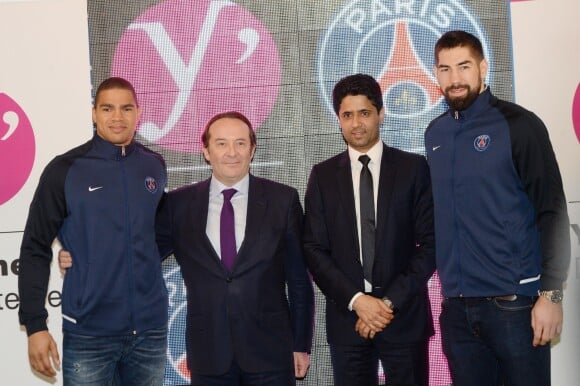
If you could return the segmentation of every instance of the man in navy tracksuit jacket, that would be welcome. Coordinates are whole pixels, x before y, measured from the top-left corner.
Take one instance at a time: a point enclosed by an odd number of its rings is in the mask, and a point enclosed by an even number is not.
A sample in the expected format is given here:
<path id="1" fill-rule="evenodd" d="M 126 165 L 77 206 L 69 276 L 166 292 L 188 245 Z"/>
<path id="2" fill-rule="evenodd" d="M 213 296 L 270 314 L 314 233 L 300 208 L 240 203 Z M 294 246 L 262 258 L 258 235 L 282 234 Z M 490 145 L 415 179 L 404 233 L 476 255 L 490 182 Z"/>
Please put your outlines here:
<path id="1" fill-rule="evenodd" d="M 488 68 L 479 39 L 462 31 L 449 31 L 441 37 L 435 47 L 435 73 L 450 109 L 432 122 L 425 133 L 425 145 L 431 173 L 434 200 L 437 265 L 445 298 L 440 319 L 444 351 L 448 359 L 454 385 L 495 385 L 499 382 L 509 385 L 550 385 L 550 340 L 559 335 L 562 327 L 562 289 L 570 259 L 569 223 L 560 173 L 545 125 L 536 115 L 515 104 L 497 99 L 483 82 Z"/>
<path id="2" fill-rule="evenodd" d="M 32 368 L 49 377 L 55 377 L 53 365 L 59 362 L 56 344 L 47 330 L 45 301 L 52 257 L 51 246 L 55 237 L 75 256 L 75 265 L 66 273 L 62 295 L 63 337 L 63 376 L 65 385 L 86 383 L 108 385 L 112 379 L 123 385 L 160 385 L 163 379 L 167 336 L 167 293 L 161 271 L 161 259 L 155 241 L 154 225 L 157 207 L 166 185 L 165 163 L 160 156 L 134 141 L 135 126 L 140 112 L 132 85 L 122 78 L 108 78 L 97 90 L 93 111 L 96 133 L 90 141 L 52 160 L 44 170 L 32 202 L 21 246 L 19 283 L 20 301 L 19 317 L 29 336 L 29 355 Z"/>

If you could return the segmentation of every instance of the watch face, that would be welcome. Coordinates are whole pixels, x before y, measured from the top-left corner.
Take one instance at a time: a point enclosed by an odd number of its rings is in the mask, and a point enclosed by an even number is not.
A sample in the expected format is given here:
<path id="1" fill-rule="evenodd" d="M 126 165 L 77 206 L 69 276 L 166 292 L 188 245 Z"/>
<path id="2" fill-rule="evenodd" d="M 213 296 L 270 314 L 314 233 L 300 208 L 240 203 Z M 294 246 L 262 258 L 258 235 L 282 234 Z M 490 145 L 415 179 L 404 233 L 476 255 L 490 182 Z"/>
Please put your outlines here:
<path id="1" fill-rule="evenodd" d="M 563 299 L 563 294 L 561 290 L 552 290 L 550 291 L 542 291 L 541 294 L 549 300 L 554 303 L 560 303 Z"/>

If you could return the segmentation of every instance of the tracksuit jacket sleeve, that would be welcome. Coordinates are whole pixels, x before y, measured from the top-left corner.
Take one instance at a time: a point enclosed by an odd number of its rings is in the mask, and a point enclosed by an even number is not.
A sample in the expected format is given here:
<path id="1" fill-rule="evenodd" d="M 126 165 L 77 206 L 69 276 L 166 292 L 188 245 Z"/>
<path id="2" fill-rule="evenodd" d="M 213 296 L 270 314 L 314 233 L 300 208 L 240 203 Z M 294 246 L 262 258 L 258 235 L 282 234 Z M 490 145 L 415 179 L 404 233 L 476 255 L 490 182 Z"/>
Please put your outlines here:
<path id="1" fill-rule="evenodd" d="M 48 165 L 42 174 L 31 204 L 20 250 L 18 286 L 20 297 L 19 319 L 21 324 L 25 325 L 29 335 L 42 330 L 47 330 L 46 320 L 48 313 L 45 307 L 45 301 L 50 273 L 50 265 L 52 258 L 52 244 L 66 216 L 67 210 L 64 189 L 64 184 L 68 167 L 57 158 Z"/>
<path id="2" fill-rule="evenodd" d="M 540 233 L 542 256 L 542 266 L 541 289 L 546 290 L 562 289 L 562 285 L 566 278 L 569 265 L 571 252 L 569 226 L 569 221 L 561 176 L 555 155 L 544 123 L 532 112 L 518 116 L 525 122 L 510 123 L 513 161 L 524 188 L 536 211 L 536 222 Z"/>

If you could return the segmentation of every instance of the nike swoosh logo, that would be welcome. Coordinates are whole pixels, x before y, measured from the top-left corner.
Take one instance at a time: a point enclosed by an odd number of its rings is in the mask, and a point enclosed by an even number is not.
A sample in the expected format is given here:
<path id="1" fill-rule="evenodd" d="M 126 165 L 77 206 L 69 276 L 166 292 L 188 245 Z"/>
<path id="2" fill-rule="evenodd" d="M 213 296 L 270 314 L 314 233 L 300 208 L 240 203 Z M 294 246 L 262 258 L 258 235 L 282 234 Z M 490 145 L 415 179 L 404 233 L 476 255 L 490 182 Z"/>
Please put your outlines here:
<path id="1" fill-rule="evenodd" d="M 92 192 L 103 188 L 103 186 L 97 186 L 95 187 L 89 186 L 88 189 L 89 192 Z"/>
<path id="2" fill-rule="evenodd" d="M 441 147 L 440 145 L 436 145 L 438 146 L 433 146 L 432 150 L 435 151 Z"/>

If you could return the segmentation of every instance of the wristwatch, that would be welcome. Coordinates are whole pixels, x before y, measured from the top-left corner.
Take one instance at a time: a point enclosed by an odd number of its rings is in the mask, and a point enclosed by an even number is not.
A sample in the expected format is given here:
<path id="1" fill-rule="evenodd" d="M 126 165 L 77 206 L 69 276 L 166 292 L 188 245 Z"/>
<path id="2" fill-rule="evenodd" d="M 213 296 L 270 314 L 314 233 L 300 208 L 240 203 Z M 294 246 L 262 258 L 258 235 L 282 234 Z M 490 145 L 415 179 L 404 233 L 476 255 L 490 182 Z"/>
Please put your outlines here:
<path id="1" fill-rule="evenodd" d="M 383 297 L 382 300 L 387 306 L 388 307 L 393 311 L 393 314 L 397 314 L 398 310 L 397 307 L 395 307 L 394 303 L 387 297 Z"/>
<path id="2" fill-rule="evenodd" d="M 382 300 L 385 304 L 388 307 L 393 310 L 394 309 L 394 305 L 392 301 L 388 298 L 387 297 L 383 297 Z"/>
<path id="3" fill-rule="evenodd" d="M 542 296 L 549 300 L 550 302 L 555 303 L 557 304 L 562 302 L 563 298 L 563 291 L 561 290 L 547 290 L 543 291 L 538 291 L 539 296 Z"/>

